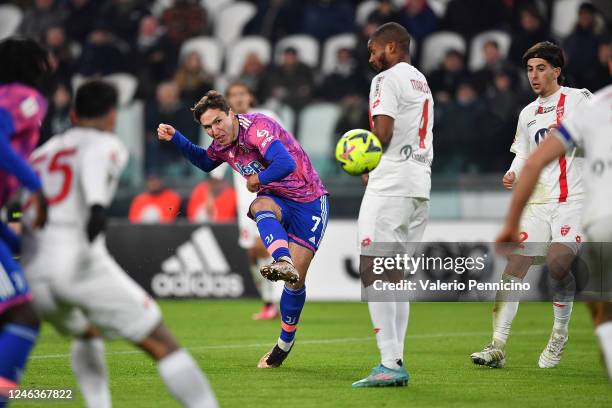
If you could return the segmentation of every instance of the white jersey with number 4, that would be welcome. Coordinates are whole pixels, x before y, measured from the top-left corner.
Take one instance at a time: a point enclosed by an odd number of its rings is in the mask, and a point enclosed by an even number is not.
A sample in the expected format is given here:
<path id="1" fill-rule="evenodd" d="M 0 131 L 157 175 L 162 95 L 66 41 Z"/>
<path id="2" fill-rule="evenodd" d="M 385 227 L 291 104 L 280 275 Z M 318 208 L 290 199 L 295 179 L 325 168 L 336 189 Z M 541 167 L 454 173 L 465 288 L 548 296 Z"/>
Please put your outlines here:
<path id="1" fill-rule="evenodd" d="M 520 114 L 515 138 L 510 150 L 521 160 L 526 160 L 548 134 L 551 125 L 557 126 L 566 115 L 570 115 L 591 98 L 591 93 L 586 89 L 580 89 L 565 87 L 561 87 L 558 91 L 546 98 L 539 97 L 523 109 Z M 584 159 L 581 152 L 574 149 L 558 160 L 550 164 L 543 169 L 529 202 L 531 204 L 563 203 L 577 201 L 583 198 L 584 190 L 582 184 L 582 170 Z"/>
<path id="2" fill-rule="evenodd" d="M 583 225 L 587 227 L 601 219 L 612 216 L 612 84 L 594 94 L 593 99 L 567 115 L 567 119 L 563 120 L 561 128 L 554 134 L 564 142 L 567 151 L 571 151 L 577 147 L 584 149 L 586 158 L 585 181 L 586 193 L 583 216 Z"/>
<path id="3" fill-rule="evenodd" d="M 32 153 L 30 161 L 40 176 L 43 186 L 43 190 L 49 204 L 47 226 L 34 234 L 38 239 L 43 238 L 48 230 L 60 229 L 74 237 L 86 240 L 85 230 L 90 214 L 90 207 L 95 204 L 109 206 L 114 196 L 120 175 L 127 162 L 128 152 L 116 135 L 89 128 L 76 127 L 60 135 L 56 135 Z"/>
<path id="4" fill-rule="evenodd" d="M 372 81 L 369 98 L 370 117 L 372 126 L 372 118 L 379 115 L 385 115 L 394 119 L 393 134 L 389 145 L 385 150 L 379 164 L 369 175 L 366 194 L 375 194 L 381 196 L 397 196 L 423 198 L 429 198 L 431 186 L 431 166 L 433 159 L 433 99 L 425 76 L 413 66 L 405 62 L 401 62 L 376 75 Z"/>

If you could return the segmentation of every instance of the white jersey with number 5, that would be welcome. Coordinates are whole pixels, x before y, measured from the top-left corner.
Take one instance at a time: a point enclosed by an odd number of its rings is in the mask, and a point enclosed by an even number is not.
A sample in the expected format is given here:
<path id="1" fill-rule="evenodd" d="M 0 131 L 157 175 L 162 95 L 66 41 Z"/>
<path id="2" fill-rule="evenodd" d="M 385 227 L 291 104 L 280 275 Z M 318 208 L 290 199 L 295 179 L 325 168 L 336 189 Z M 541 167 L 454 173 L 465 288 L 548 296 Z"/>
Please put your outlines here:
<path id="1" fill-rule="evenodd" d="M 591 98 L 591 93 L 586 89 L 580 89 L 565 87 L 561 87 L 558 91 L 545 98 L 539 97 L 523 109 L 520 114 L 515 138 L 510 150 L 520 159 L 526 159 L 537 148 L 539 144 L 548 134 L 550 125 L 557 126 L 565 116 L 570 115 Z M 583 198 L 584 190 L 582 186 L 582 170 L 584 159 L 581 153 L 573 149 L 558 160 L 550 164 L 543 169 L 529 202 L 531 204 L 561 203 L 577 201 Z"/>
<path id="2" fill-rule="evenodd" d="M 586 158 L 585 181 L 586 193 L 583 216 L 583 226 L 587 227 L 601 219 L 612 216 L 612 206 L 610 202 L 612 198 L 612 84 L 594 94 L 593 99 L 568 115 L 567 119 L 563 120 L 561 128 L 554 134 L 564 142 L 567 151 L 571 151 L 577 147 L 584 149 Z"/>
<path id="3" fill-rule="evenodd" d="M 49 204 L 47 225 L 44 229 L 35 233 L 38 239 L 45 237 L 47 230 L 61 229 L 70 236 L 86 240 L 85 229 L 92 204 L 98 204 L 106 207 L 111 203 L 117 187 L 119 177 L 128 159 L 127 150 L 115 134 L 88 128 L 77 127 L 54 137 L 33 152 L 30 159 L 33 166 L 41 177 L 44 192 Z"/>
<path id="4" fill-rule="evenodd" d="M 433 99 L 425 76 L 413 66 L 405 62 L 401 62 L 375 76 L 371 85 L 369 101 L 371 124 L 374 116 L 385 115 L 394 119 L 393 133 L 389 146 L 385 149 L 378 167 L 370 172 L 366 193 L 382 196 L 397 196 L 423 198 L 429 198 L 431 186 L 431 166 L 433 159 Z"/>

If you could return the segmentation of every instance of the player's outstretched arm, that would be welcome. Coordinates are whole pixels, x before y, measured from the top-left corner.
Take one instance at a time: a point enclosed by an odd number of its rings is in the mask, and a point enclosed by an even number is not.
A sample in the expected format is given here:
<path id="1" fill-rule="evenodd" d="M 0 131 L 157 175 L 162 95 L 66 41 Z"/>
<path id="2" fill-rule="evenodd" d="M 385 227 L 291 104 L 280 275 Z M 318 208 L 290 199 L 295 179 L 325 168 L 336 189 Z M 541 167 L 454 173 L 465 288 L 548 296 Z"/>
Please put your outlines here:
<path id="1" fill-rule="evenodd" d="M 541 172 L 544 167 L 565 153 L 565 145 L 558 139 L 554 137 L 548 137 L 542 143 L 528 158 L 522 170 L 520 179 L 517 183 L 513 193 L 509 212 L 504 226 L 497 238 L 497 242 L 517 242 L 519 235 L 519 222 L 524 208 L 533 191 Z"/>
<path id="2" fill-rule="evenodd" d="M 219 166 L 223 162 L 212 160 L 208 155 L 207 150 L 194 144 L 178 131 L 170 125 L 166 124 L 160 124 L 157 131 L 159 140 L 170 142 L 174 144 L 183 155 L 186 158 L 194 165 L 204 171 L 209 172 Z"/>

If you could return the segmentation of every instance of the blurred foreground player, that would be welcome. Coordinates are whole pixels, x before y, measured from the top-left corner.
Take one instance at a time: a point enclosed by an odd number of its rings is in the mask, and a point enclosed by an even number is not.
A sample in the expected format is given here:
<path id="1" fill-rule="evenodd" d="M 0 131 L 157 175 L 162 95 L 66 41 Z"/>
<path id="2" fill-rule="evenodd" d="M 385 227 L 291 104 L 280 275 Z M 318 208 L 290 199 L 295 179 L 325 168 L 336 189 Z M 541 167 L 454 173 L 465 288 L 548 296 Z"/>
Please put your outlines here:
<path id="1" fill-rule="evenodd" d="M 48 225 L 44 230 L 24 233 L 23 263 L 27 279 L 31 282 L 35 309 L 61 333 L 75 337 L 72 346 L 72 367 L 88 407 L 111 407 L 111 401 L 107 370 L 104 357 L 104 345 L 98 329 L 105 335 L 123 337 L 139 347 L 156 361 L 159 374 L 172 395 L 186 407 L 217 407 L 215 396 L 203 374 L 189 353 L 181 348 L 163 322 L 157 304 L 120 267 L 108 253 L 105 242 L 106 209 L 112 201 L 120 175 L 128 159 L 128 152 L 113 131 L 116 123 L 118 94 L 114 87 L 99 80 L 83 84 L 76 92 L 75 103 L 71 116 L 74 127 L 63 134 L 54 136 L 32 154 L 31 161 L 41 177 L 44 191 L 49 198 Z M 29 213 L 26 208 L 23 218 L 27 225 Z"/>
<path id="2" fill-rule="evenodd" d="M 543 169 L 521 220 L 521 237 L 522 247 L 509 256 L 502 278 L 505 282 L 522 281 L 537 257 L 545 257 L 553 296 L 553 328 L 547 344 L 539 357 L 538 364 L 539 368 L 553 368 L 558 365 L 568 339 L 568 329 L 573 303 L 575 284 L 570 268 L 583 239 L 583 234 L 580 221 L 582 211 L 584 192 L 582 175 L 584 158 L 574 147 Z M 564 116 L 572 113 L 585 104 L 592 96 L 588 90 L 562 86 L 563 81 L 562 70 L 565 64 L 563 51 L 553 43 L 543 42 L 536 44 L 524 53 L 523 62 L 531 88 L 538 98 L 520 112 L 515 139 L 510 149 L 516 155 L 509 170 L 501 181 L 509 190 L 522 175 L 522 170 L 527 158 L 546 138 L 550 129 L 557 127 Z M 513 321 L 518 311 L 519 291 L 502 290 L 497 292 L 493 315 L 493 339 L 482 351 L 471 354 L 471 359 L 476 364 L 501 369 L 505 364 L 505 348 Z"/>
<path id="3" fill-rule="evenodd" d="M 409 317 L 409 303 L 400 299 L 382 299 L 374 288 L 374 281 L 381 277 L 372 273 L 373 257 L 394 255 L 388 252 L 390 245 L 412 256 L 406 243 L 417 243 L 421 241 L 428 220 L 431 183 L 431 166 L 433 159 L 433 99 L 425 76 L 410 64 L 409 48 L 410 40 L 408 32 L 399 24 L 387 23 L 377 29 L 368 42 L 369 62 L 379 73 L 372 81 L 369 99 L 372 131 L 380 138 L 384 151 L 380 163 L 367 177 L 367 187 L 359 210 L 358 229 L 360 245 L 360 272 L 382 362 L 372 370 L 370 375 L 352 384 L 356 388 L 367 387 L 408 385 L 408 373 L 404 365 L 404 343 Z M 387 271 L 386 280 L 397 282 L 403 278 L 403 271 Z"/>
<path id="4" fill-rule="evenodd" d="M 159 140 L 171 141 L 194 165 L 209 173 L 225 161 L 245 178 L 248 191 L 257 192 L 257 197 L 250 205 L 249 216 L 256 221 L 259 233 L 274 262 L 261 268 L 261 274 L 270 281 L 286 281 L 280 301 L 281 317 L 281 333 L 274 348 L 262 357 L 258 364 L 259 368 L 279 367 L 286 358 L 293 346 L 299 318 L 305 302 L 306 295 L 305 280 L 309 265 L 324 235 L 328 217 L 328 203 L 327 192 L 303 149 L 291 134 L 271 118 L 259 113 L 236 114 L 230 108 L 226 99 L 216 91 L 209 91 L 193 108 L 194 118 L 214 140 L 208 149 L 194 145 L 170 125 L 161 123 L 158 128 Z"/>
<path id="5" fill-rule="evenodd" d="M 504 226 L 498 237 L 496 242 L 519 242 L 519 220 L 529 198 L 543 169 L 564 154 L 578 147 L 583 148 L 586 156 L 585 179 L 585 202 L 582 223 L 588 242 L 599 243 L 607 243 L 607 249 L 612 241 L 612 163 L 612 84 L 596 93 L 592 100 L 578 108 L 562 121 L 560 129 L 551 131 L 554 137 L 548 137 L 528 159 L 523 169 L 521 178 L 514 191 L 510 209 Z M 609 378 L 612 383 L 612 304 L 609 293 L 604 293 L 605 301 L 589 302 L 588 304 L 600 343 Z M 609 282 L 612 275 L 612 253 L 608 252 L 599 253 L 604 282 Z M 608 62 L 610 72 L 612 76 L 612 53 Z"/>
<path id="6" fill-rule="evenodd" d="M 42 193 L 41 181 L 26 161 L 39 140 L 39 130 L 47 108 L 47 103 L 37 89 L 49 70 L 47 52 L 33 40 L 11 38 L 0 42 L 0 209 L 4 206 L 20 185 L 32 192 L 32 206 L 36 213 L 33 228 L 42 227 L 46 221 L 46 201 Z M 0 407 L 6 406 L 9 391 L 17 388 L 29 354 L 38 336 L 39 330 L 39 321 L 31 305 L 31 294 L 22 271 L 13 258 L 13 254 L 19 252 L 20 240 L 6 224 L 0 222 Z"/>

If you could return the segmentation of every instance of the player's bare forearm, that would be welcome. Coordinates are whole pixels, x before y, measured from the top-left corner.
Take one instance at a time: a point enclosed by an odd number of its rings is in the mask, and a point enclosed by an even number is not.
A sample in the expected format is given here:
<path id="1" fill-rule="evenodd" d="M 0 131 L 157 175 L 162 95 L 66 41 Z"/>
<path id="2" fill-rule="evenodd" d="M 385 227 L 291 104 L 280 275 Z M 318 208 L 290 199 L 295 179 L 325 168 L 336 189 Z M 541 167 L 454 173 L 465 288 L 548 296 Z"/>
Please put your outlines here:
<path id="1" fill-rule="evenodd" d="M 378 115 L 373 118 L 373 128 L 372 130 L 379 139 L 384 151 L 388 146 L 393 135 L 394 124 L 394 120 L 392 117 L 385 115 Z"/>

